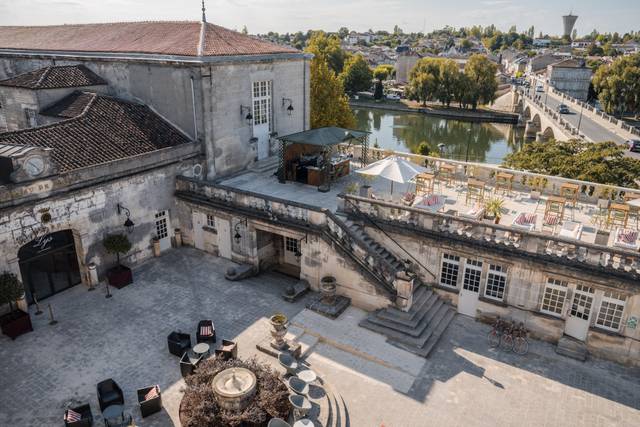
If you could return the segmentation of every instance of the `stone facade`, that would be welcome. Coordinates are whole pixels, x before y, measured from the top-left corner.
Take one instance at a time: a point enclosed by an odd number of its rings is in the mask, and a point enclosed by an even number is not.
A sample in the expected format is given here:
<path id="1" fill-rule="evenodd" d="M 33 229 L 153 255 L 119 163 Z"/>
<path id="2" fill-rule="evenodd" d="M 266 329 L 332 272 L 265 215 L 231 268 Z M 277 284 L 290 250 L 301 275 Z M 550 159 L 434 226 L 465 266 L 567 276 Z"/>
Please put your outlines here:
<path id="1" fill-rule="evenodd" d="M 574 60 L 566 60 L 559 63 L 553 64 L 547 66 L 547 79 L 552 86 L 559 91 L 577 99 L 582 101 L 586 101 L 588 97 L 589 87 L 592 75 L 592 70 L 582 64 L 577 64 L 573 62 Z M 568 64 L 569 61 L 573 61 Z"/>

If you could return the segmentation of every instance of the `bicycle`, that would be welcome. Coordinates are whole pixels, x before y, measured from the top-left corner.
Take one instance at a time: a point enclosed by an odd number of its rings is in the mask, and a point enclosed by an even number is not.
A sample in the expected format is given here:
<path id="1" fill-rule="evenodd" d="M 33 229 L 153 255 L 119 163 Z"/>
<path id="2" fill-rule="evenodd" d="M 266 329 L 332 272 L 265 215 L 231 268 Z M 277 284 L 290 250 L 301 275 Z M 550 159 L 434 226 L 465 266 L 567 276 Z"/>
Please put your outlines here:
<path id="1" fill-rule="evenodd" d="M 524 326 L 524 325 L 521 321 L 520 323 L 514 332 L 513 345 L 513 349 L 512 347 L 513 352 L 517 354 L 522 355 L 527 354 L 529 345 L 527 338 L 528 332 Z"/>
<path id="2" fill-rule="evenodd" d="M 506 322 L 505 322 L 498 316 L 495 321 L 491 330 L 488 335 L 488 342 L 490 347 L 495 348 L 499 346 Z"/>
<path id="3" fill-rule="evenodd" d="M 508 322 L 502 335 L 500 341 L 500 348 L 506 351 L 512 351 L 514 343 L 514 338 L 513 334 L 516 326 L 513 322 Z"/>

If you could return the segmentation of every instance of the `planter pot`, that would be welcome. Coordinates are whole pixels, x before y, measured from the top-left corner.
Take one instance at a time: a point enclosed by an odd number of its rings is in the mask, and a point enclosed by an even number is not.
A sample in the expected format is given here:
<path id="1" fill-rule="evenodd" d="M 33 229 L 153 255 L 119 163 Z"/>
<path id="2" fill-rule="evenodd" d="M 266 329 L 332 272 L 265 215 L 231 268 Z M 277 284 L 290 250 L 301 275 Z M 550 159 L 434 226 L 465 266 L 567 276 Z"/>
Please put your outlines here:
<path id="1" fill-rule="evenodd" d="M 370 198 L 371 196 L 371 186 L 367 185 L 362 185 L 359 189 L 359 196 L 365 198 Z"/>
<path id="2" fill-rule="evenodd" d="M 336 288 L 336 281 L 335 277 L 331 276 L 326 276 L 321 279 L 320 284 L 320 289 L 322 300 L 325 304 L 332 304 L 335 302 Z"/>
<path id="3" fill-rule="evenodd" d="M 109 270 L 106 275 L 110 286 L 120 289 L 132 283 L 132 273 L 131 269 L 122 265 L 120 265 Z"/>
<path id="4" fill-rule="evenodd" d="M 161 253 L 160 243 L 159 240 L 156 239 L 152 241 L 153 253 L 155 257 L 159 257 Z"/>
<path id="5" fill-rule="evenodd" d="M 175 246 L 177 247 L 181 247 L 182 245 L 182 237 L 181 230 L 178 228 L 177 227 L 174 231 Z"/>
<path id="6" fill-rule="evenodd" d="M 0 322 L 2 333 L 13 339 L 27 332 L 33 331 L 33 329 L 29 313 L 20 310 L 16 310 L 0 317 Z"/>
<path id="7" fill-rule="evenodd" d="M 284 337 L 287 332 L 287 327 L 288 319 L 283 315 L 275 315 L 270 318 L 270 322 L 272 329 L 270 332 L 273 339 L 271 344 L 274 348 L 279 349 L 283 349 L 286 343 Z"/>

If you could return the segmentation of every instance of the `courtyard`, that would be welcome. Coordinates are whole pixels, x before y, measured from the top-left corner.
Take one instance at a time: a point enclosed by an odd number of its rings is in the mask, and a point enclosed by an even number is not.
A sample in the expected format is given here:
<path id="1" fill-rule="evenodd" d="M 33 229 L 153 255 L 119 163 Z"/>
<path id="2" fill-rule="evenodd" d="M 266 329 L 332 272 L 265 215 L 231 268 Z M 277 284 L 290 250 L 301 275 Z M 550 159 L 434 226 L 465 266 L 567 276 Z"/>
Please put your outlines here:
<path id="1" fill-rule="evenodd" d="M 306 361 L 343 404 L 339 426 L 504 426 L 508 425 L 529 426 L 555 425 L 640 426 L 640 370 L 592 359 L 582 363 L 557 355 L 550 343 L 532 342 L 528 355 L 520 356 L 487 347 L 486 337 L 489 327 L 458 314 L 428 359 L 423 359 L 387 344 L 382 336 L 356 326 L 367 313 L 352 306 L 336 320 L 329 320 L 303 308 L 312 294 L 293 304 L 284 302 L 280 295 L 292 280 L 272 272 L 239 282 L 226 281 L 223 274 L 232 263 L 188 247 L 169 251 L 134 268 L 134 284 L 113 292 L 112 299 L 106 299 L 104 286 L 90 293 L 81 284 L 43 301 L 44 315 L 34 316 L 35 307 L 30 307 L 35 331 L 12 341 L 3 335 L 0 340 L 0 425 L 41 426 L 62 425 L 62 413 L 69 404 L 90 402 L 96 425 L 102 425 L 96 395 L 96 383 L 111 377 L 124 389 L 125 407 L 139 426 L 179 426 L 178 411 L 184 385 L 176 357 L 168 353 L 166 338 L 173 329 L 195 334 L 196 323 L 202 319 L 213 319 L 218 337 L 237 340 L 241 359 L 254 356 L 280 370 L 275 360 L 257 350 L 256 345 L 268 335 L 268 316 L 281 311 L 291 319 L 290 333 L 305 344 Z M 142 420 L 136 404 L 136 389 L 159 383 L 164 407 L 162 412 Z M 58 324 L 50 325 L 45 305 L 52 305 Z"/>

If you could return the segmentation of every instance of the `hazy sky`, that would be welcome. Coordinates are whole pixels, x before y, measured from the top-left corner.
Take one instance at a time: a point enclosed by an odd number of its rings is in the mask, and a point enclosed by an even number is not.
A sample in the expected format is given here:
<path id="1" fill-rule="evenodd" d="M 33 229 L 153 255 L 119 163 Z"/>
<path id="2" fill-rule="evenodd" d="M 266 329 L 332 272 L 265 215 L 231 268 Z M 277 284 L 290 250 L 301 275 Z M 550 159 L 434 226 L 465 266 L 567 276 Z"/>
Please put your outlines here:
<path id="1" fill-rule="evenodd" d="M 579 34 L 590 33 L 595 27 L 601 32 L 640 30 L 640 0 L 634 0 L 449 0 L 206 0 L 208 21 L 230 28 L 241 29 L 245 24 L 251 33 L 273 31 L 282 32 L 315 29 L 336 30 L 342 26 L 361 31 L 371 28 L 391 30 L 396 23 L 406 31 L 428 31 L 448 25 L 458 27 L 476 24 L 487 25 L 493 23 L 504 30 L 515 24 L 519 30 L 535 25 L 536 33 L 560 34 L 562 30 L 561 15 L 571 12 L 580 16 L 576 25 Z M 200 20 L 200 0 L 0 0 L 0 25 L 39 25 L 73 23 L 154 20 Z"/>

